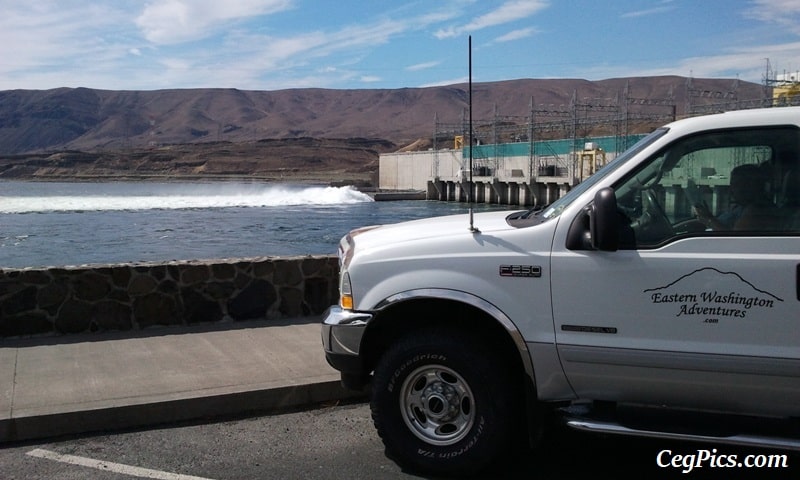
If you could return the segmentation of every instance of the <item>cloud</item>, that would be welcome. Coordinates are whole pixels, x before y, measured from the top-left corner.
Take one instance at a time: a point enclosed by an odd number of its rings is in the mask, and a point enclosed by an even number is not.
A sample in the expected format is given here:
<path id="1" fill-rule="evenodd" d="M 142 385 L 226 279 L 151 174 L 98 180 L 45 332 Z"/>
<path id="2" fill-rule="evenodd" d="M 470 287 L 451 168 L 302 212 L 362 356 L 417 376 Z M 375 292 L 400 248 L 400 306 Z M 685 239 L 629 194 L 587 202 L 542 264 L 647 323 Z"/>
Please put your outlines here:
<path id="1" fill-rule="evenodd" d="M 496 38 L 495 41 L 500 43 L 505 42 L 513 41 L 529 37 L 539 32 L 535 27 L 530 27 L 528 28 L 514 30 L 506 34 Z"/>
<path id="2" fill-rule="evenodd" d="M 304 24 L 281 34 L 265 16 L 301 7 L 295 0 L 151 0 L 144 2 L 65 0 L 30 0 L 26 2 L 4 2 L 0 25 L 0 88 L 53 88 L 58 86 L 122 89 L 229 87 L 260 89 L 280 86 L 336 86 L 352 81 L 375 79 L 367 66 L 362 73 L 358 68 L 375 49 L 400 37 L 411 36 L 441 26 L 463 14 L 466 0 L 429 5 L 411 4 L 363 18 L 352 17 L 352 23 Z M 502 21 L 499 13 L 541 3 L 508 1 L 495 11 L 480 18 L 480 25 Z M 436 66 L 432 61 L 407 67 L 406 71 L 422 70 Z M 321 64 L 331 67 L 327 72 L 320 72 Z"/>
<path id="3" fill-rule="evenodd" d="M 141 14 L 136 18 L 135 23 L 140 29 L 147 40 L 156 44 L 172 44 L 195 40 L 208 36 L 215 32 L 217 27 L 227 24 L 228 22 L 276 13 L 290 8 L 293 3 L 289 0 L 227 0 L 223 2 L 215 0 L 157 0 L 147 4 Z"/>
<path id="4" fill-rule="evenodd" d="M 402 33 L 407 28 L 400 22 L 382 21 L 369 25 L 358 25 L 345 27 L 339 30 L 330 32 L 320 31 L 308 32 L 286 37 L 254 36 L 240 38 L 236 41 L 238 53 L 245 53 L 246 62 L 252 62 L 261 68 L 268 69 L 276 68 L 283 69 L 300 64 L 306 64 L 316 59 L 325 58 L 337 53 L 344 53 L 351 56 L 358 56 L 359 49 L 370 49 L 374 46 L 388 42 L 392 36 Z M 248 53 L 246 45 L 253 45 Z"/>
<path id="5" fill-rule="evenodd" d="M 442 39 L 454 37 L 486 28 L 524 19 L 548 7 L 550 2 L 543 0 L 515 0 L 511 1 L 507 1 L 498 8 L 486 14 L 479 16 L 468 23 L 460 26 L 452 26 L 439 30 L 434 34 L 437 38 Z"/>
<path id="6" fill-rule="evenodd" d="M 636 76 L 649 76 L 678 75 L 702 78 L 736 78 L 755 83 L 762 83 L 765 70 L 765 58 L 784 60 L 788 62 L 800 58 L 800 41 L 798 42 L 735 48 L 731 48 L 721 54 L 705 56 L 696 56 L 678 60 L 671 64 L 653 68 L 644 68 L 631 64 L 623 66 L 601 65 L 580 69 L 585 78 L 593 79 Z"/>
<path id="7" fill-rule="evenodd" d="M 3 14 L 0 19 L 0 88 L 7 85 L 19 87 L 20 83 L 26 88 L 35 88 L 30 79 L 35 77 L 51 82 L 55 79 L 55 85 L 63 85 L 79 77 L 84 78 L 106 66 L 114 66 L 124 58 L 129 56 L 129 49 L 135 46 L 127 32 L 118 27 L 129 19 L 128 13 L 109 6 L 92 2 L 52 1 L 31 1 L 29 2 L 3 2 Z M 73 70 L 78 73 L 73 76 L 64 72 Z"/>
<path id="8" fill-rule="evenodd" d="M 730 49 L 727 53 L 711 56 L 688 58 L 681 61 L 679 65 L 684 69 L 686 75 L 717 78 L 731 77 L 736 76 L 744 80 L 759 83 L 763 81 L 765 70 L 765 58 L 780 62 L 784 60 L 788 63 L 795 62 L 800 56 L 800 42 L 780 44 L 763 45 Z"/>
<path id="9" fill-rule="evenodd" d="M 0 56 L 4 63 L 10 61 L 18 61 L 25 58 L 54 59 L 64 55 L 72 55 L 82 51 L 87 52 L 108 43 L 105 31 L 121 16 L 101 6 L 81 5 L 64 9 L 49 3 L 29 6 L 16 5 L 4 6 L 3 14 L 0 18 Z"/>
<path id="10" fill-rule="evenodd" d="M 800 2 L 796 0 L 753 0 L 753 7 L 744 12 L 744 17 L 751 18 L 770 24 L 774 24 L 791 32 L 800 35 Z"/>
<path id="11" fill-rule="evenodd" d="M 645 16 L 653 15 L 666 12 L 674 9 L 674 7 L 668 6 L 663 6 L 661 7 L 655 7 L 650 9 L 628 12 L 621 15 L 621 18 L 633 18 Z"/>
<path id="12" fill-rule="evenodd" d="M 123 74 L 124 81 L 113 82 L 115 88 L 129 88 L 142 89 L 165 88 L 232 87 L 251 89 L 264 89 L 318 87 L 329 87 L 355 81 L 369 83 L 384 80 L 374 75 L 359 72 L 357 67 L 374 48 L 408 32 L 423 30 L 443 16 L 422 13 L 418 16 L 385 16 L 365 20 L 359 24 L 344 25 L 333 29 L 299 30 L 283 35 L 272 34 L 271 30 L 249 29 L 244 25 L 215 33 L 214 41 L 204 41 L 202 48 L 194 48 L 202 39 L 190 42 L 149 45 L 147 50 L 140 44 L 128 45 L 122 52 L 129 58 L 139 63 L 136 68 Z M 97 80 L 108 81 L 107 76 L 98 76 L 87 83 L 87 76 L 81 75 L 72 78 L 86 85 L 97 85 Z M 136 57 L 132 49 L 147 54 Z M 132 24 L 134 38 L 138 31 Z M 118 67 L 119 72 L 132 67 Z"/>
<path id="13" fill-rule="evenodd" d="M 752 0 L 753 7 L 747 10 L 746 14 L 764 21 L 779 21 L 785 18 L 787 14 L 790 15 L 800 13 L 800 3 L 796 0 Z"/>
<path id="14" fill-rule="evenodd" d="M 411 71 L 418 71 L 427 69 L 432 68 L 437 66 L 442 62 L 438 61 L 429 61 L 431 62 L 426 62 L 408 66 L 404 70 Z"/>
<path id="15" fill-rule="evenodd" d="M 434 82 L 438 71 L 456 72 L 447 42 L 437 42 L 430 33 L 441 39 L 454 38 L 480 30 L 497 50 L 499 63 L 510 42 L 538 35 L 545 46 L 549 40 L 530 20 L 545 9 L 564 9 L 556 20 L 570 26 L 572 7 L 548 0 L 498 0 L 486 3 L 477 0 L 411 1 L 379 7 L 354 7 L 360 15 L 342 14 L 343 7 L 330 3 L 310 4 L 296 0 L 153 0 L 141 1 L 29 0 L 25 2 L 0 0 L 0 88 L 50 88 L 72 86 L 112 89 L 231 87 L 250 89 L 351 86 L 379 80 L 388 84 L 412 80 L 428 86 L 467 82 L 466 78 Z M 637 60 L 611 50 L 604 57 L 608 64 L 576 61 L 572 56 L 581 54 L 565 50 L 552 66 L 554 75 L 597 79 L 625 76 L 678 74 L 708 77 L 735 77 L 760 83 L 767 57 L 774 68 L 784 70 L 799 67 L 800 46 L 795 42 L 800 34 L 800 0 L 749 0 L 739 11 L 739 29 L 725 39 L 709 38 L 707 43 L 716 49 L 708 56 L 683 57 L 687 50 L 677 48 L 658 53 Z M 673 10 L 680 2 L 648 0 L 641 9 L 621 14 L 625 18 L 634 19 Z M 531 64 L 527 64 L 520 75 L 530 75 Z M 733 48 L 735 41 L 744 42 L 743 48 Z M 410 51 L 420 52 L 407 60 Z"/>
<path id="16" fill-rule="evenodd" d="M 220 44 L 187 52 L 178 45 L 159 47 L 162 71 L 151 81 L 159 83 L 154 87 L 165 88 L 179 84 L 184 88 L 193 87 L 212 86 L 260 89 L 269 88 L 281 88 L 322 87 L 350 81 L 373 82 L 384 80 L 374 75 L 363 75 L 348 67 L 358 64 L 375 46 L 388 42 L 394 37 L 416 28 L 422 28 L 416 18 L 397 20 L 378 19 L 364 24 L 347 25 L 332 31 L 319 30 L 302 32 L 281 36 L 238 30 L 229 31 Z"/>
<path id="17" fill-rule="evenodd" d="M 675 6 L 672 4 L 674 0 L 662 0 L 659 6 L 654 7 L 647 9 L 640 10 L 628 12 L 621 15 L 621 18 L 633 18 L 652 15 L 658 14 L 670 11 L 675 9 Z"/>

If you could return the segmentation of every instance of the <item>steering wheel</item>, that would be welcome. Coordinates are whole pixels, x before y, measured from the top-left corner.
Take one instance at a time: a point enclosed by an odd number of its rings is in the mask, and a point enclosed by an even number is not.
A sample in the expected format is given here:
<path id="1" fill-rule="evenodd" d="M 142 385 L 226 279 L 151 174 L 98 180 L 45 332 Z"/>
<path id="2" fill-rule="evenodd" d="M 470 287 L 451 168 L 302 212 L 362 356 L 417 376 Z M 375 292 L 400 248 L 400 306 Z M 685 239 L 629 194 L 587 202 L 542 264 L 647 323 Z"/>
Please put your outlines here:
<path id="1" fill-rule="evenodd" d="M 665 239 L 673 233 L 673 229 L 670 221 L 651 188 L 646 188 L 641 191 L 642 195 L 642 215 L 632 225 L 637 235 L 638 241 L 651 241 Z"/>
<path id="2" fill-rule="evenodd" d="M 655 217 L 653 223 L 665 223 L 670 226 L 669 219 L 657 199 L 652 189 L 648 188 L 643 191 L 643 208 L 645 213 Z"/>

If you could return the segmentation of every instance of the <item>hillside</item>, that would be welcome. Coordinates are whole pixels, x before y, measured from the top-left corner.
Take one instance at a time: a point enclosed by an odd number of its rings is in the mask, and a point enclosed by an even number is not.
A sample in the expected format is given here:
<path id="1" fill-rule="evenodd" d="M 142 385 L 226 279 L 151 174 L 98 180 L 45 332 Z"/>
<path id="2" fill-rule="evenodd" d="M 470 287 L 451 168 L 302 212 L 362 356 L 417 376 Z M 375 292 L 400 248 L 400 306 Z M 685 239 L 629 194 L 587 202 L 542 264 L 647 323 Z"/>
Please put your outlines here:
<path id="1" fill-rule="evenodd" d="M 414 144 L 427 148 L 436 129 L 436 121 L 454 124 L 462 122 L 469 103 L 467 84 L 440 87 L 372 90 L 293 89 L 277 91 L 244 91 L 232 89 L 208 89 L 140 91 L 115 91 L 84 89 L 18 90 L 0 92 L 0 178 L 40 178 L 80 176 L 122 176 L 179 175 L 208 176 L 248 175 L 275 180 L 292 176 L 367 180 L 376 169 L 379 153 L 402 149 Z M 572 79 L 528 79 L 473 84 L 473 118 L 490 120 L 496 115 L 507 117 L 529 117 L 531 103 L 565 109 L 574 97 L 578 102 L 603 104 L 618 103 L 628 85 L 628 98 L 662 100 L 671 96 L 678 115 L 682 115 L 689 95 L 694 103 L 715 101 L 713 92 L 728 92 L 734 81 L 714 79 L 691 79 L 692 90 L 687 89 L 687 78 L 670 76 L 630 78 L 595 81 Z M 738 81 L 736 96 L 745 100 L 762 98 L 762 85 Z"/>

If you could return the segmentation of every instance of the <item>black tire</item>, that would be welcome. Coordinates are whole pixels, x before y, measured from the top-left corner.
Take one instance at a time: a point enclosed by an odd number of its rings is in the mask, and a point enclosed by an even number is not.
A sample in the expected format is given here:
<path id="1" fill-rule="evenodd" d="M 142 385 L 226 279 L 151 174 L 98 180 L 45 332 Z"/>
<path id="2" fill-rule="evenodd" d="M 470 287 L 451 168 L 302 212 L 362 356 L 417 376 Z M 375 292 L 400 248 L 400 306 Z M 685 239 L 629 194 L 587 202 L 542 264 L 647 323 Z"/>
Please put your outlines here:
<path id="1" fill-rule="evenodd" d="M 445 330 L 417 332 L 402 338 L 385 353 L 375 368 L 371 401 L 372 418 L 386 449 L 386 454 L 403 468 L 422 473 L 435 474 L 475 474 L 489 466 L 503 454 L 508 452 L 508 442 L 517 441 L 514 426 L 526 423 L 515 406 L 520 403 L 521 389 L 514 387 L 511 369 L 500 360 L 504 357 L 470 336 Z"/>

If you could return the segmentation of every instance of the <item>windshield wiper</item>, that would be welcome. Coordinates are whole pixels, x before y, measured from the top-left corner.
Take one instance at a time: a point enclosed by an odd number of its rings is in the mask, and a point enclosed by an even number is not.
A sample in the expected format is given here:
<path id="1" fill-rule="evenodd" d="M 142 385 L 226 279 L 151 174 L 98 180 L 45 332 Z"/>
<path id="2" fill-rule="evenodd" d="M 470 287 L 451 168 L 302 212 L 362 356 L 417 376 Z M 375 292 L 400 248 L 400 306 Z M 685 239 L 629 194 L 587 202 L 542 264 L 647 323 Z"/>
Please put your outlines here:
<path id="1" fill-rule="evenodd" d="M 526 219 L 539 214 L 545 209 L 551 205 L 551 204 L 535 206 L 526 211 L 526 212 L 515 218 L 520 219 Z"/>

